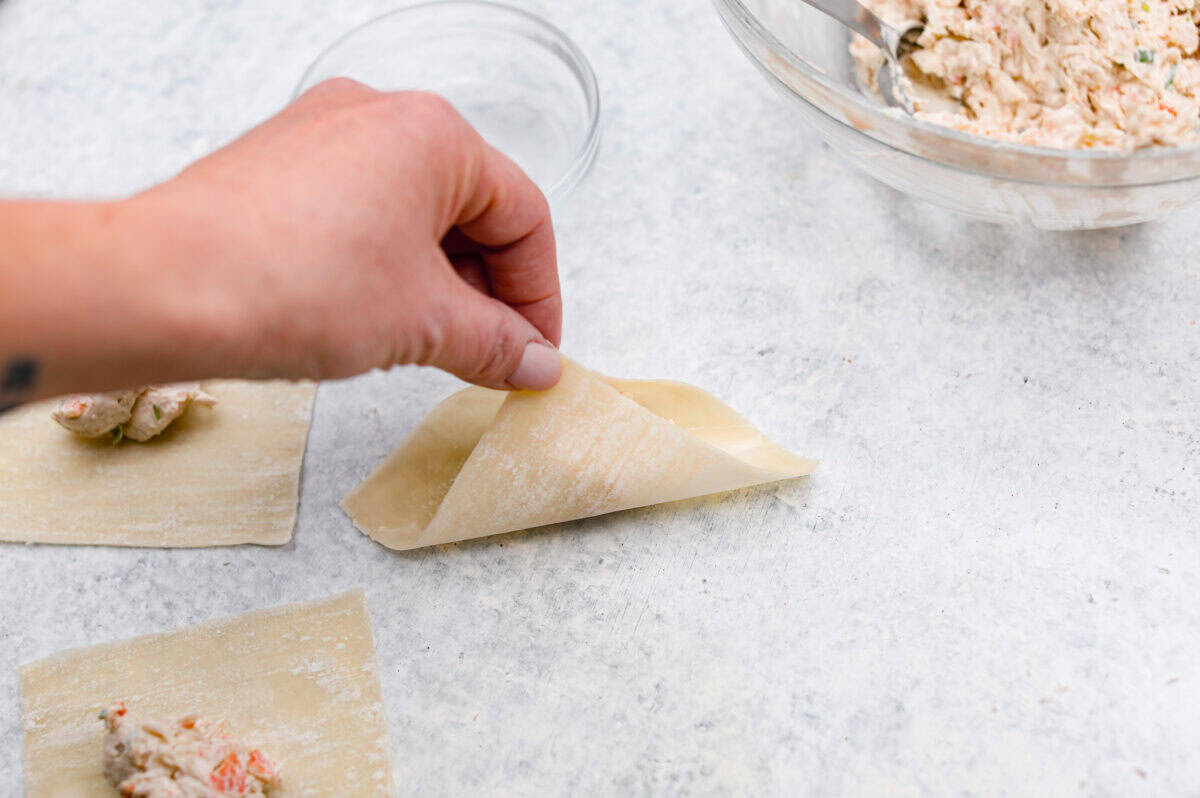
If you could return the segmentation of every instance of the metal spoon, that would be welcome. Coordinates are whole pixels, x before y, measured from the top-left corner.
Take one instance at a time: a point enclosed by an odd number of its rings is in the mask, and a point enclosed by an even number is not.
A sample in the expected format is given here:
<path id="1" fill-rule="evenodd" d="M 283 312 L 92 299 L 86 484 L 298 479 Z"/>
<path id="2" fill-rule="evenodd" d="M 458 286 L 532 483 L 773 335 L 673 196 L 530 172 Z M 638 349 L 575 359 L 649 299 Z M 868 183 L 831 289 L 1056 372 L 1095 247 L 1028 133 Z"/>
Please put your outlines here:
<path id="1" fill-rule="evenodd" d="M 924 29 L 919 23 L 902 31 L 892 27 L 856 0 L 802 0 L 808 5 L 826 14 L 864 37 L 880 49 L 886 57 L 886 63 L 878 75 L 879 88 L 884 99 L 889 105 L 902 108 L 911 115 L 915 112 L 911 99 L 904 93 L 900 79 L 903 73 L 900 60 L 918 47 L 916 41 Z"/>

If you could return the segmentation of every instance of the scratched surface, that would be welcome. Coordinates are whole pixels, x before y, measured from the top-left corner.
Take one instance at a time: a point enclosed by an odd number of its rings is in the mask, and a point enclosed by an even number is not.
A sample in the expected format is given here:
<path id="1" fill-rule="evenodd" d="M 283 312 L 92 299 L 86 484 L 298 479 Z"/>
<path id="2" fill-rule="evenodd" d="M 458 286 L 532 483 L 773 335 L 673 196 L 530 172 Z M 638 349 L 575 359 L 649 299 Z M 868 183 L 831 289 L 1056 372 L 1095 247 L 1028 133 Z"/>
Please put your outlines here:
<path id="1" fill-rule="evenodd" d="M 1103 234 L 1043 235 L 967 223 L 878 186 L 841 163 L 768 91 L 701 0 L 524 1 L 572 34 L 597 66 L 605 111 L 604 140 L 595 173 L 557 217 L 567 311 L 565 349 L 584 363 L 615 376 L 680 378 L 713 391 L 783 444 L 823 462 L 810 481 L 666 508 L 639 510 L 495 540 L 406 554 L 388 553 L 356 532 L 335 505 L 455 384 L 444 376 L 411 368 L 321 387 L 295 539 L 287 548 L 162 551 L 0 546 L 0 794 L 16 794 L 21 783 L 16 665 L 60 650 L 363 586 L 371 603 L 399 781 L 405 794 L 841 795 L 879 793 L 1195 794 L 1200 788 L 1200 568 L 1197 398 L 1200 394 L 1200 213 Z M 394 0 L 356 2 L 3 0 L 0 4 L 0 194 L 118 195 L 163 178 L 282 104 L 307 62 L 335 33 L 392 5 Z"/>

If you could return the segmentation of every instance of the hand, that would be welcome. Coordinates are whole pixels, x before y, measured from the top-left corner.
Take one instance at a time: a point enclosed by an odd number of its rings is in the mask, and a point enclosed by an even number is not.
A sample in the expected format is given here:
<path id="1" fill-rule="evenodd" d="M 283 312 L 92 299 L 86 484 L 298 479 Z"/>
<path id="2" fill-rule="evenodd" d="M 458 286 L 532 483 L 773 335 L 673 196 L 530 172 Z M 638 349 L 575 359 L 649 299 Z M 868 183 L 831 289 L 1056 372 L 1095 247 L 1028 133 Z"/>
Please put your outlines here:
<path id="1" fill-rule="evenodd" d="M 337 378 L 395 364 L 435 365 L 468 381 L 494 388 L 549 389 L 560 377 L 561 304 L 551 219 L 544 196 L 513 162 L 489 146 L 443 98 L 416 92 L 382 93 L 344 78 L 319 84 L 275 116 L 167 182 L 126 201 L 143 224 L 172 230 L 160 262 L 176 262 L 160 280 L 183 293 L 170 303 L 195 320 L 213 361 L 229 376 Z"/>

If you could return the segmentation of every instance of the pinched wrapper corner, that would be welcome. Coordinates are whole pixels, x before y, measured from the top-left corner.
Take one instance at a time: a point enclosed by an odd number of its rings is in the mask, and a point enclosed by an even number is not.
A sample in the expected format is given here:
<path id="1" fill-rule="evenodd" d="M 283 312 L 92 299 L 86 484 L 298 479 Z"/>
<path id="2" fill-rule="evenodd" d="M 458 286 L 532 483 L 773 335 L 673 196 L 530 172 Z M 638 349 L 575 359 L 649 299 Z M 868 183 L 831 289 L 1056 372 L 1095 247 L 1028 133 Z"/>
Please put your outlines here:
<path id="1" fill-rule="evenodd" d="M 343 501 L 343 508 L 363 532 L 390 549 L 405 550 L 487 536 L 805 476 L 814 470 L 817 461 L 797 457 L 775 444 L 725 404 L 698 388 L 680 382 L 615 379 L 599 375 L 565 358 L 561 382 L 550 391 L 509 393 L 474 387 L 453 395 L 437 406 L 406 441 Z"/>

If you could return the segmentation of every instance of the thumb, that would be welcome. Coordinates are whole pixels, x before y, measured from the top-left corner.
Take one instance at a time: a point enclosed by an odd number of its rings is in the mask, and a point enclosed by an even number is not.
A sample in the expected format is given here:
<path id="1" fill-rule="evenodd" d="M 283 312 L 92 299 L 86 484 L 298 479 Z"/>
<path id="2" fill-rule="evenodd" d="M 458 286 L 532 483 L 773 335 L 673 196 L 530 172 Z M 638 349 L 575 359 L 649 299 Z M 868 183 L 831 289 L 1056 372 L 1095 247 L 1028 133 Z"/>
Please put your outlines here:
<path id="1" fill-rule="evenodd" d="M 473 288 L 460 278 L 451 277 L 445 291 L 447 312 L 433 338 L 426 364 L 441 368 L 468 382 L 495 389 L 547 390 L 555 385 L 561 376 L 562 367 L 560 354 L 532 324 L 511 307 Z"/>

